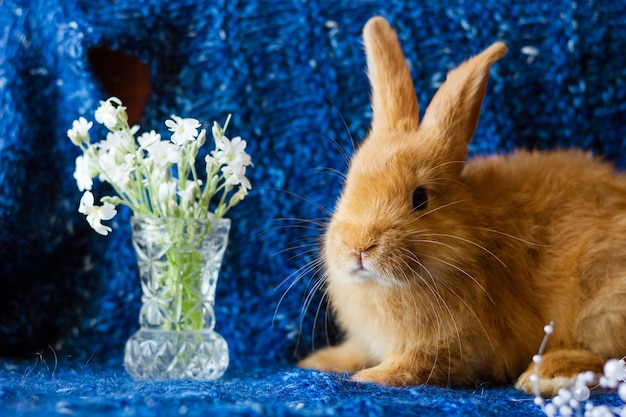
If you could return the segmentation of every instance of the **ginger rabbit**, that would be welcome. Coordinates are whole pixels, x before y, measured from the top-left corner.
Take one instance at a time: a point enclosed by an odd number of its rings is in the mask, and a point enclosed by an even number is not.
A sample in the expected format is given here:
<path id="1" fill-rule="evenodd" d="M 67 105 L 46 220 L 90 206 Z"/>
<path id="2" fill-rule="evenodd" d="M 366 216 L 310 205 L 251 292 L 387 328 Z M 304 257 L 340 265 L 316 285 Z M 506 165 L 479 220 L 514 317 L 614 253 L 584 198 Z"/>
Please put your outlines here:
<path id="1" fill-rule="evenodd" d="M 541 394 L 550 396 L 581 371 L 600 371 L 606 360 L 626 353 L 626 176 L 615 173 L 614 167 L 586 153 L 574 150 L 547 152 L 518 151 L 509 155 L 477 157 L 467 161 L 467 146 L 475 132 L 491 66 L 506 53 L 507 47 L 499 41 L 450 72 L 421 119 L 411 76 L 395 32 L 382 17 L 373 17 L 366 25 L 363 32 L 372 97 L 373 116 L 370 133 L 353 157 L 342 194 L 324 236 L 325 287 L 334 314 L 346 337 L 339 345 L 323 348 L 298 363 L 299 367 L 352 374 L 353 380 L 396 386 L 423 384 L 473 386 L 481 382 L 504 384 L 516 381 L 516 387 L 530 392 L 531 359 L 541 344 L 544 325 L 554 320 L 555 328 L 539 368 Z"/>

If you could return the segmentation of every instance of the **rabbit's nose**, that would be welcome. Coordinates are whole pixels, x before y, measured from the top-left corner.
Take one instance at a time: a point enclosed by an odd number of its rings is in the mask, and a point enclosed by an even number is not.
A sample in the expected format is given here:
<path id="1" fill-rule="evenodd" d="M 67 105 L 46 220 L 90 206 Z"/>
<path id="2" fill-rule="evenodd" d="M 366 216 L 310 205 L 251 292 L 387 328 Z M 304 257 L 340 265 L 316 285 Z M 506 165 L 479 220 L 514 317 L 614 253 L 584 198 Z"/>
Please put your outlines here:
<path id="1" fill-rule="evenodd" d="M 366 259 L 371 252 L 379 245 L 376 244 L 372 244 L 360 250 L 355 250 L 354 252 L 354 256 L 357 262 L 359 268 L 363 268 L 363 264 Z"/>
<path id="2" fill-rule="evenodd" d="M 371 244 L 363 245 L 365 247 L 361 248 L 357 248 L 354 252 L 357 256 L 361 257 L 365 255 L 369 252 L 371 253 L 378 245 L 374 243 L 375 244 Z"/>

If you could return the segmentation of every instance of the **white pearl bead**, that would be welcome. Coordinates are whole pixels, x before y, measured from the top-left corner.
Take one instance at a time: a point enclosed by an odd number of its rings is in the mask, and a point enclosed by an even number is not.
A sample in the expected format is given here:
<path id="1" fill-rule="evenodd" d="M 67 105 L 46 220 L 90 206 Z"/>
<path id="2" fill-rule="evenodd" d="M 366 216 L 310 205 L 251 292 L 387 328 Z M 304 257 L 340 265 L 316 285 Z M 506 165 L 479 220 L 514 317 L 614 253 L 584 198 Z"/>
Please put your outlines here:
<path id="1" fill-rule="evenodd" d="M 595 375 L 592 371 L 588 371 L 581 375 L 584 382 L 588 384 L 592 383 L 595 379 Z"/>
<path id="2" fill-rule="evenodd" d="M 622 401 L 626 403 L 626 383 L 621 383 L 618 390 L 619 397 L 620 397 Z M 623 408 L 626 410 L 626 407 Z"/>
<path id="3" fill-rule="evenodd" d="M 616 359 L 610 359 L 605 363 L 604 368 L 604 374 L 607 378 L 611 379 L 616 380 L 623 377 L 624 372 L 624 368 L 620 361 Z"/>
<path id="4" fill-rule="evenodd" d="M 563 401 L 568 402 L 572 398 L 572 394 L 570 390 L 564 388 L 560 388 L 562 389 L 559 389 L 558 394 L 563 400 Z"/>
<path id="5" fill-rule="evenodd" d="M 559 408 L 563 406 L 565 403 L 562 398 L 558 395 L 552 399 L 552 403 L 555 407 Z"/>
<path id="6" fill-rule="evenodd" d="M 593 408 L 592 415 L 594 417 L 604 417 L 613 416 L 613 414 L 607 406 L 601 405 Z"/>
<path id="7" fill-rule="evenodd" d="M 546 405 L 544 410 L 545 414 L 549 417 L 552 417 L 556 415 L 556 407 L 551 403 L 550 403 Z"/>
<path id="8" fill-rule="evenodd" d="M 589 388 L 583 385 L 581 386 L 577 386 L 574 390 L 573 396 L 576 400 L 581 401 L 585 401 L 589 399 L 590 397 L 590 392 Z"/>

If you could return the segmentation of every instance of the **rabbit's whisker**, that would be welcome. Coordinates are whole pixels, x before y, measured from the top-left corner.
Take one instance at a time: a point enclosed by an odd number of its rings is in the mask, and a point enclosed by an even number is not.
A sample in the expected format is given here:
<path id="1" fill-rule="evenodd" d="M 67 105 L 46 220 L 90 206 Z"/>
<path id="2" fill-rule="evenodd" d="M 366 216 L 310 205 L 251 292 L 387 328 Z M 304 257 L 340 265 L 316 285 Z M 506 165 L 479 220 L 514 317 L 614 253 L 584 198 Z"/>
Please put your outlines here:
<path id="1" fill-rule="evenodd" d="M 314 168 L 307 171 L 312 171 L 318 173 L 325 173 L 335 177 L 342 181 L 346 181 L 346 176 L 345 172 L 343 172 L 337 169 L 328 167 L 317 167 L 319 168 Z"/>
<path id="2" fill-rule="evenodd" d="M 335 110 L 341 121 L 345 129 L 347 134 L 350 141 L 351 147 L 353 153 L 356 149 L 355 141 L 347 123 L 346 120 L 340 110 L 331 98 L 326 94 L 324 94 L 325 97 Z M 346 167 L 350 166 L 349 165 L 349 161 L 346 154 L 343 160 L 346 160 Z"/>
<path id="3" fill-rule="evenodd" d="M 430 215 L 435 212 L 440 210 L 451 206 L 457 204 L 462 203 L 465 201 L 463 200 L 457 200 L 429 210 L 419 215 L 416 219 L 416 220 L 420 220 L 426 216 Z M 412 212 L 418 211 L 417 210 L 417 209 L 413 209 Z"/>
<path id="4" fill-rule="evenodd" d="M 481 328 L 493 350 L 495 349 L 489 335 L 486 330 L 482 322 L 472 307 L 452 288 L 448 282 L 442 280 L 441 283 L 443 285 L 454 295 L 458 298 L 471 313 L 475 318 Z M 479 286 L 481 290 L 489 299 L 494 305 L 495 302 L 480 283 L 467 272 L 443 260 L 433 256 L 424 255 L 434 260 L 448 265 L 455 268 L 467 276 L 475 283 Z"/>
<path id="5" fill-rule="evenodd" d="M 309 309 L 317 293 L 320 292 L 320 289 L 324 287 L 326 280 L 326 276 L 317 282 L 313 287 L 309 293 L 306 299 L 303 307 L 301 311 L 300 328 L 300 332 L 303 332 L 304 324 L 304 320 L 306 316 L 306 313 Z M 321 291 L 321 295 L 317 306 L 313 320 L 313 325 L 311 329 L 311 338 L 313 345 L 315 340 L 315 331 L 322 307 L 328 299 L 328 294 L 326 290 Z M 325 323 L 326 333 L 326 338 L 329 339 L 327 326 Z M 315 345 L 311 347 L 315 350 Z M 327 316 L 325 316 L 325 321 L 327 320 Z"/>
<path id="6" fill-rule="evenodd" d="M 480 227 L 468 226 L 459 226 L 464 228 L 484 231 L 493 233 L 498 234 L 529 245 L 541 247 L 548 247 L 549 245 L 531 241 L 515 236 L 511 234 L 493 229 Z"/>
<path id="7" fill-rule="evenodd" d="M 471 240 L 455 235 L 451 234 L 439 233 L 422 233 L 421 236 L 425 236 L 444 237 L 460 240 L 464 242 L 468 243 L 482 250 L 491 256 L 499 262 L 503 267 L 507 267 L 505 263 L 496 255 L 491 251 L 483 246 Z"/>
<path id="8" fill-rule="evenodd" d="M 321 133 L 308 130 L 304 129 L 295 129 L 301 133 L 305 133 L 311 135 L 323 138 L 327 140 L 331 143 L 334 148 L 338 151 L 341 156 L 346 167 L 348 167 L 350 158 L 346 152 L 339 144 L 337 140 L 327 135 Z M 353 141 L 352 143 L 353 147 L 354 145 Z M 351 139 L 352 142 L 352 138 Z"/>
<path id="9" fill-rule="evenodd" d="M 477 280 L 470 274 L 462 268 L 440 258 L 425 254 L 420 254 L 420 256 L 428 257 L 437 261 L 454 269 L 463 274 L 472 280 L 481 290 L 485 294 L 492 304 L 495 304 L 494 300 L 488 292 L 481 283 Z M 413 242 L 431 243 L 438 244 L 449 246 L 441 242 L 417 239 Z"/>
<path id="10" fill-rule="evenodd" d="M 274 292 L 275 291 L 288 282 L 291 281 L 286 289 L 281 296 L 275 308 L 274 315 L 272 322 L 273 324 L 278 313 L 280 306 L 287 295 L 293 288 L 302 278 L 311 274 L 313 278 L 310 278 L 309 281 L 313 279 L 319 271 L 322 265 L 319 265 L 319 261 L 311 261 L 298 269 L 287 277 L 279 284 L 274 288 Z"/>
<path id="11" fill-rule="evenodd" d="M 403 248 L 409 255 L 411 260 L 418 264 L 426 273 L 430 278 L 431 284 L 422 275 L 418 275 L 420 279 L 433 295 L 439 307 L 438 309 L 429 297 L 420 297 L 420 299 L 427 302 L 434 317 L 437 324 L 436 330 L 437 334 L 437 340 L 441 340 L 442 336 L 441 330 L 442 326 L 445 328 L 440 313 L 445 309 L 454 327 L 459 348 L 459 358 L 462 358 L 462 349 L 460 331 L 454 315 L 445 300 L 442 296 L 436 284 L 437 282 L 435 278 L 431 273 L 426 266 L 421 263 L 417 257 L 407 249 Z M 427 383 L 434 373 L 439 356 L 439 344 L 436 344 L 435 349 L 436 349 L 430 373 L 425 382 Z M 444 332 L 448 353 L 448 378 L 450 377 L 451 361 L 451 347 L 448 333 Z M 400 268 L 397 275 L 402 276 L 407 280 L 411 278 Z M 417 304 L 417 296 L 413 300 L 416 310 L 420 310 Z M 407 261 L 401 258 L 404 264 L 411 269 Z M 416 351 L 413 356 L 418 356 Z M 459 297 L 453 290 L 452 292 Z"/>

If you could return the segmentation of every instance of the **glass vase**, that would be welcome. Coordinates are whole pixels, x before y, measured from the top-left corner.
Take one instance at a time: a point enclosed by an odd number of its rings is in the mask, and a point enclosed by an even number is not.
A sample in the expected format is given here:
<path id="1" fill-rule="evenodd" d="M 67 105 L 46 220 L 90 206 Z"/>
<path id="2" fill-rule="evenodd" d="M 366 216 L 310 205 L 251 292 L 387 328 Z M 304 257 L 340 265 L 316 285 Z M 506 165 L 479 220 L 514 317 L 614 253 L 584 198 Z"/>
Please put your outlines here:
<path id="1" fill-rule="evenodd" d="M 130 337 L 125 346 L 124 365 L 128 373 L 137 380 L 155 380 L 178 379 L 211 380 L 221 377 L 229 364 L 228 346 L 223 337 L 213 330 L 215 322 L 214 305 L 216 285 L 223 256 L 228 243 L 230 219 L 209 219 L 155 218 L 135 216 L 131 218 L 133 244 L 137 255 L 142 294 L 142 304 L 139 316 L 140 329 Z"/>

